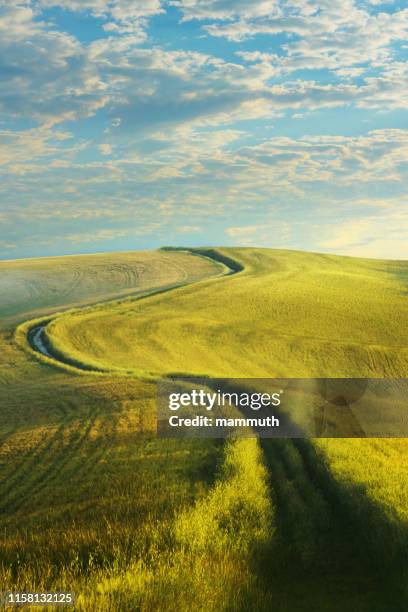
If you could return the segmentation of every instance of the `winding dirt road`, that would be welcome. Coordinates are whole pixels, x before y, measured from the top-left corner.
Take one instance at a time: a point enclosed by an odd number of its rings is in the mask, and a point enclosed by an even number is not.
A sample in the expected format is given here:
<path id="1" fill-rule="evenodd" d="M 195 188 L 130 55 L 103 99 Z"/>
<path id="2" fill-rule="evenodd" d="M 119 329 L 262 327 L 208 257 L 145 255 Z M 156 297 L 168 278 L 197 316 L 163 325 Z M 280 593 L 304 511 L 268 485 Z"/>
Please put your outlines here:
<path id="1" fill-rule="evenodd" d="M 51 350 L 47 345 L 45 338 L 46 327 L 50 323 L 51 318 L 43 323 L 35 326 L 28 331 L 28 341 L 31 347 L 37 352 L 60 363 L 67 365 L 71 365 L 68 361 L 64 361 L 60 356 L 53 354 Z M 214 249 L 207 248 L 201 249 L 183 249 L 199 257 L 205 257 L 223 265 L 225 268 L 224 276 L 235 274 L 244 270 L 243 266 L 238 262 L 226 256 Z M 137 297 L 137 300 L 152 296 L 161 293 L 192 284 L 197 281 L 191 281 L 193 282 L 179 283 L 166 287 L 159 287 Z M 88 367 L 82 367 L 79 363 L 74 366 L 80 370 L 93 371 Z"/>

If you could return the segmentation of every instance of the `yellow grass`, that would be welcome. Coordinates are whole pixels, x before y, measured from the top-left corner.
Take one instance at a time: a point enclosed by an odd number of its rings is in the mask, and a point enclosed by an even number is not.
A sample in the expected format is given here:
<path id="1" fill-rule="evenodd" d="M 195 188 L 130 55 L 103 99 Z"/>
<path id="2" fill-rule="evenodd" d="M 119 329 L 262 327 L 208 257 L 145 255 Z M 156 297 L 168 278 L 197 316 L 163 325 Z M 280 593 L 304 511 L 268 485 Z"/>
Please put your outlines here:
<path id="1" fill-rule="evenodd" d="M 194 258 L 187 252 L 169 253 L 162 251 L 85 255 L 5 261 L 0 261 L 0 328 L 4 328 L 29 318 L 33 318 L 46 313 L 82 305 L 104 301 L 130 295 L 139 295 L 157 288 L 168 288 L 210 276 L 221 271 L 221 267 L 203 258 Z"/>
<path id="2" fill-rule="evenodd" d="M 401 577 L 408 566 L 404 553 L 408 540 L 405 531 L 408 483 L 405 471 L 406 442 L 402 440 L 275 441 L 231 440 L 226 445 L 212 440 L 158 440 L 155 435 L 155 378 L 176 372 L 221 376 L 406 376 L 408 370 L 406 290 L 408 267 L 404 262 L 377 261 L 262 249 L 222 249 L 222 255 L 238 261 L 245 270 L 233 276 L 219 277 L 224 270 L 205 259 L 183 253 L 151 254 L 184 263 L 185 273 L 175 279 L 172 271 L 158 279 L 153 264 L 140 291 L 196 280 L 193 284 L 139 300 L 122 300 L 56 316 L 46 328 L 49 345 L 60 356 L 82 367 L 103 369 L 104 374 L 60 368 L 26 350 L 28 323 L 19 328 L 17 345 L 10 327 L 1 332 L 0 377 L 0 477 L 0 525 L 5 541 L 0 556 L 0 582 L 8 588 L 75 589 L 80 610 L 272 610 L 298 612 L 314 609 L 337 612 L 346 609 L 371 612 L 397 610 L 404 600 Z M 74 305 L 73 301 L 52 298 L 49 292 L 41 307 L 44 313 Z M 26 305 L 21 298 L 10 318 L 23 319 Z M 93 300 L 84 292 L 79 301 L 83 303 Z"/>
<path id="3" fill-rule="evenodd" d="M 293 377 L 326 376 L 333 377 L 374 376 L 396 377 L 405 375 L 408 368 L 408 320 L 403 280 L 408 277 L 408 266 L 404 263 L 358 259 L 284 251 L 245 249 L 232 249 L 227 252 L 244 265 L 246 270 L 233 276 L 212 280 L 140 301 L 98 308 L 56 319 L 47 328 L 47 337 L 58 354 L 95 367 L 131 369 L 140 374 L 159 375 L 178 372 L 216 376 L 257 377 L 289 376 Z"/>

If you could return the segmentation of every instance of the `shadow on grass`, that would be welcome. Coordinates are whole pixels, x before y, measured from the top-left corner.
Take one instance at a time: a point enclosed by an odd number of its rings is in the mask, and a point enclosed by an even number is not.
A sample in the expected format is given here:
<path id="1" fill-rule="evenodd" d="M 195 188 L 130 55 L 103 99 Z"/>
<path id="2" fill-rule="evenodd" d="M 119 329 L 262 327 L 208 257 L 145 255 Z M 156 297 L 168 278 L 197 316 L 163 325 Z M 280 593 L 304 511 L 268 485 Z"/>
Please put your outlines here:
<path id="1" fill-rule="evenodd" d="M 326 612 L 339 612 L 348 609 L 353 612 L 405 612 L 408 608 L 408 590 L 405 584 L 408 565 L 408 530 L 406 526 L 391 519 L 388 510 L 369 498 L 363 486 L 349 482 L 342 482 L 336 479 L 326 458 L 311 440 L 303 437 L 298 426 L 285 414 L 285 431 L 293 432 L 293 437 L 279 438 L 259 438 L 270 477 L 270 495 L 275 509 L 277 530 L 262 550 L 254 548 L 252 572 L 261 583 L 261 591 L 265 593 L 265 609 L 257 602 L 256 610 L 270 610 L 270 601 L 274 602 L 273 610 L 293 612 L 319 611 Z M 212 390 L 241 393 L 249 389 L 231 380 L 185 377 L 184 382 L 208 385 Z"/>
<path id="2" fill-rule="evenodd" d="M 267 588 L 274 592 L 276 599 L 276 610 L 299 612 L 312 610 L 333 611 L 402 612 L 407 610 L 408 600 L 404 579 L 406 575 L 408 534 L 406 528 L 391 524 L 382 508 L 368 498 L 363 488 L 352 483 L 342 484 L 335 479 L 324 457 L 309 439 L 262 439 L 261 443 L 270 475 L 271 493 L 277 508 L 278 536 L 269 549 L 257 558 L 258 573 Z"/>
<path id="3" fill-rule="evenodd" d="M 8 587 L 58 589 L 67 575 L 70 580 L 83 578 L 97 569 L 109 569 L 115 566 L 125 569 L 129 563 L 140 559 L 158 537 L 161 522 L 166 525 L 183 504 L 190 504 L 214 484 L 222 454 L 222 441 L 160 440 L 155 436 L 155 385 L 131 379 L 70 377 L 34 363 L 32 377 L 15 380 L 11 377 L 8 385 L 0 385 L 0 398 L 4 413 L 0 422 L 0 430 L 13 418 L 13 429 L 3 436 L 7 447 L 0 461 L 0 528 L 2 535 L 0 555 L 0 582 Z"/>

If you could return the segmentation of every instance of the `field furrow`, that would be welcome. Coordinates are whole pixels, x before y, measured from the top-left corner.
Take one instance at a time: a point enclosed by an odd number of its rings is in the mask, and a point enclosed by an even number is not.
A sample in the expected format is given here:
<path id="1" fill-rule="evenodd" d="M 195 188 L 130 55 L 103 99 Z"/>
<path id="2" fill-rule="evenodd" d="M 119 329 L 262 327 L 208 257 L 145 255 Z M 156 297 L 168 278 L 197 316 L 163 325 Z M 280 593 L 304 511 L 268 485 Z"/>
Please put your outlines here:
<path id="1" fill-rule="evenodd" d="M 159 439 L 156 435 L 156 381 L 164 376 L 229 378 L 320 377 L 406 377 L 408 370 L 406 291 L 406 264 L 264 249 L 200 249 L 195 253 L 165 251 L 93 260 L 86 270 L 81 259 L 70 262 L 56 286 L 57 261 L 53 274 L 32 285 L 38 262 L 32 262 L 33 269 L 14 270 L 17 297 L 4 307 L 0 380 L 0 441 L 0 524 L 4 543 L 0 557 L 0 579 L 11 588 L 74 588 L 79 595 L 78 610 L 204 611 L 344 612 L 403 612 L 408 598 L 403 579 L 408 567 L 406 517 L 408 502 L 405 440 L 370 440 L 232 439 L 227 442 L 207 439 Z M 35 324 L 43 324 L 49 358 L 33 351 L 25 335 L 35 323 L 28 321 L 19 327 L 14 344 L 10 324 L 26 318 L 28 302 L 36 291 L 36 314 L 52 312 Z M 78 307 L 100 300 L 99 304 L 55 315 L 55 311 L 71 302 Z M 66 363 L 81 365 L 83 371 L 67 368 Z"/>

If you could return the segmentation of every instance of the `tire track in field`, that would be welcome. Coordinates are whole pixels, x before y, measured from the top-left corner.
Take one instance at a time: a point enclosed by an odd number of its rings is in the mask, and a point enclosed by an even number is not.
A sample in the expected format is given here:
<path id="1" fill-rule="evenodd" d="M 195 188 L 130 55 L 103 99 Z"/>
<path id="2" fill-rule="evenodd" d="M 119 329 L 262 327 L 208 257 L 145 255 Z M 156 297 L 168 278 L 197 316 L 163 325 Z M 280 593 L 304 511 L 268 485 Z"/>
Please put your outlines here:
<path id="1" fill-rule="evenodd" d="M 109 436 L 98 441 L 98 445 L 90 445 L 89 449 L 91 452 L 86 454 L 86 458 L 82 457 L 80 451 L 83 451 L 87 444 L 91 439 L 90 435 L 97 421 L 101 414 L 100 410 L 95 409 L 87 422 L 84 430 L 79 436 L 75 436 L 73 443 L 62 448 L 60 453 L 46 471 L 39 477 L 38 482 L 39 486 L 36 486 L 36 493 L 46 487 L 63 473 L 68 468 L 70 473 L 74 472 L 76 476 L 85 472 L 89 474 L 93 473 L 98 464 L 106 455 L 109 449 L 109 443 L 114 438 L 117 427 L 117 422 L 109 421 L 112 428 Z M 26 499 L 31 495 L 29 494 L 26 497 Z"/>
<path id="2" fill-rule="evenodd" d="M 71 272 L 71 278 L 66 279 L 66 287 L 65 291 L 61 293 L 61 296 L 66 297 L 72 295 L 77 289 L 81 284 L 83 276 L 83 271 L 79 268 L 73 268 Z"/>
<path id="3" fill-rule="evenodd" d="M 6 512 L 8 506 L 7 499 L 12 492 L 18 488 L 18 483 L 22 480 L 34 470 L 36 465 L 41 465 L 42 461 L 52 450 L 58 443 L 58 440 L 62 438 L 69 421 L 64 419 L 60 424 L 56 430 L 40 448 L 31 449 L 23 455 L 22 459 L 16 467 L 12 467 L 12 475 L 6 475 L 0 483 L 1 500 L 0 505 L 0 513 Z"/>
<path id="4" fill-rule="evenodd" d="M 7 512 L 16 511 L 23 506 L 27 499 L 38 494 L 48 486 L 50 482 L 60 475 L 66 467 L 80 452 L 86 442 L 98 416 L 99 412 L 96 408 L 85 422 L 82 430 L 75 430 L 68 435 L 72 438 L 68 444 L 64 443 L 64 430 L 59 429 L 58 436 L 55 444 L 47 445 L 47 450 L 42 453 L 40 463 L 33 462 L 38 465 L 37 470 L 33 465 L 26 471 L 31 470 L 38 474 L 31 479 L 25 480 L 22 485 L 15 488 L 15 490 L 13 485 L 10 490 L 15 492 L 9 496 L 5 506 Z M 87 462 L 82 461 L 83 470 L 87 470 Z M 38 471 L 44 465 L 44 470 Z M 26 470 L 23 471 L 25 476 Z"/>
<path id="5" fill-rule="evenodd" d="M 322 491 L 320 491 L 306 473 L 303 461 L 292 440 L 288 439 L 278 439 L 270 441 L 265 441 L 262 445 L 267 460 L 273 486 L 273 490 L 277 505 L 281 536 L 285 544 L 286 551 L 298 557 L 304 565 L 314 561 L 322 535 L 329 526 L 332 517 L 330 507 Z"/>
<path id="6" fill-rule="evenodd" d="M 342 501 L 340 487 L 316 450 L 311 441 L 303 439 L 264 439 L 260 441 L 270 475 L 271 496 L 275 500 L 277 511 L 277 538 L 267 563 L 260 571 L 266 581 L 266 586 L 285 597 L 286 607 L 276 610 L 313 610 L 316 601 L 327 599 L 327 610 L 343 610 L 351 604 L 353 612 L 367 611 L 398 612 L 406 609 L 401 604 L 401 595 L 395 585 L 395 575 L 388 575 L 386 567 L 375 560 L 363 532 L 363 526 L 356 523 L 351 507 Z M 298 586 L 303 594 L 304 600 L 301 606 L 298 601 Z"/>
<path id="7" fill-rule="evenodd" d="M 355 518 L 356 504 L 370 504 L 363 490 L 358 490 L 356 496 L 345 490 L 332 473 L 328 464 L 310 440 L 303 438 L 259 439 L 270 478 L 270 496 L 276 506 L 277 531 L 269 542 L 269 550 L 266 554 L 260 553 L 261 561 L 255 571 L 264 582 L 264 587 L 277 602 L 276 612 L 322 610 L 322 612 L 342 611 L 350 605 L 353 612 L 405 612 L 407 608 L 400 605 L 404 596 L 397 581 L 398 573 L 393 563 L 387 568 L 379 554 L 373 556 L 373 544 L 369 540 L 370 526 Z M 246 390 L 229 379 L 222 390 L 239 393 Z M 325 607 L 316 607 L 316 601 L 324 601 Z M 213 389 L 220 388 L 218 383 Z"/>

